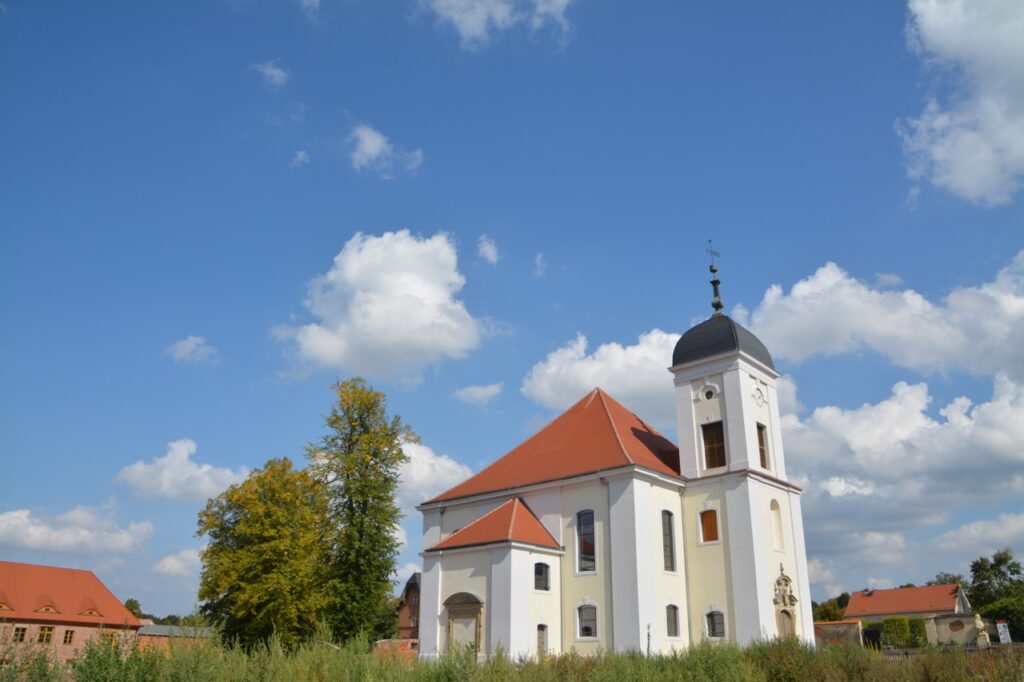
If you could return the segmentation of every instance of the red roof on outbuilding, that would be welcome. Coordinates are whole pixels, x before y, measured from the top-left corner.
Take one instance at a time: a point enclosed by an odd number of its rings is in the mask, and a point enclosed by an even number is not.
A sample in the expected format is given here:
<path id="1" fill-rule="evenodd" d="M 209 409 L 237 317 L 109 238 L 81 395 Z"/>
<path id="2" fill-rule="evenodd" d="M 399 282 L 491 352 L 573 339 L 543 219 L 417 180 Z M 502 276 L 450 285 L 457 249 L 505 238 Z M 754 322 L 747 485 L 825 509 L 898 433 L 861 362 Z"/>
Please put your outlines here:
<path id="1" fill-rule="evenodd" d="M 844 618 L 851 618 L 908 613 L 951 613 L 956 611 L 958 593 L 960 588 L 958 583 L 932 586 L 912 587 L 878 590 L 869 590 L 852 593 L 844 613 Z"/>
<path id="2" fill-rule="evenodd" d="M 634 464 L 670 476 L 679 477 L 679 450 L 674 444 L 598 387 L 530 438 L 477 474 L 431 500 L 435 502 L 580 475 Z"/>
<path id="3" fill-rule="evenodd" d="M 0 604 L 6 605 L 7 609 L 0 607 L 0 619 L 12 620 L 56 621 L 100 625 L 111 627 L 141 627 L 140 622 L 104 585 L 92 572 L 84 570 L 0 561 Z M 83 615 L 93 611 L 100 615 Z"/>
<path id="4" fill-rule="evenodd" d="M 518 542 L 556 549 L 562 548 L 521 499 L 513 498 L 497 507 L 428 549 L 430 551 L 505 542 Z"/>

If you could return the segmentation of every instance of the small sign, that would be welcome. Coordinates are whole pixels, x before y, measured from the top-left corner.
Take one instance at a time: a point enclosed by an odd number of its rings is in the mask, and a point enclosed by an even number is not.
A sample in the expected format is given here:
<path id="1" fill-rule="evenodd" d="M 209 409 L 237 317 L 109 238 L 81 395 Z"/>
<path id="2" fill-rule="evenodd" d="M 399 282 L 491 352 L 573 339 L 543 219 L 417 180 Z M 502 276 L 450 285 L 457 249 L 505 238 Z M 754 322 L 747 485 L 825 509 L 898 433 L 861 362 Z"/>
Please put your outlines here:
<path id="1" fill-rule="evenodd" d="M 961 620 L 956 620 L 949 623 L 949 628 L 950 632 L 957 632 L 963 630 L 965 626 Z"/>
<path id="2" fill-rule="evenodd" d="M 1004 620 L 999 620 L 996 624 L 997 630 L 1001 644 L 1011 644 L 1011 638 L 1008 623 Z"/>

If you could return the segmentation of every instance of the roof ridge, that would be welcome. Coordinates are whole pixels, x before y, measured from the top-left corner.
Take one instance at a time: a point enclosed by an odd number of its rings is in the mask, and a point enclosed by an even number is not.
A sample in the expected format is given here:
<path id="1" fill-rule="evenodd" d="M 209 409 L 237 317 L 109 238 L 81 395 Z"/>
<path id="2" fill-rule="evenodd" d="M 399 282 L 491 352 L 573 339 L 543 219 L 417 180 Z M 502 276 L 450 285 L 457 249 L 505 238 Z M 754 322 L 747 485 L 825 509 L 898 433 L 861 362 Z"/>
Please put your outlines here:
<path id="1" fill-rule="evenodd" d="M 425 502 L 439 501 L 443 501 L 446 494 L 454 488 L 459 486 L 463 483 L 482 474 L 497 465 L 502 459 L 530 441 L 536 438 L 549 429 L 557 422 L 568 415 L 575 407 L 580 406 L 586 399 L 588 406 L 598 388 L 594 388 L 585 396 L 572 405 L 564 411 L 550 419 L 546 424 L 523 441 L 514 446 L 481 470 L 470 475 L 470 477 L 427 500 Z"/>
<path id="2" fill-rule="evenodd" d="M 478 517 L 469 523 L 453 532 L 446 538 L 442 542 L 454 536 L 477 523 L 481 521 L 485 518 L 501 509 L 511 502 L 515 501 L 515 497 L 498 505 L 484 514 Z"/>
<path id="3" fill-rule="evenodd" d="M 511 541 L 512 540 L 516 516 L 518 510 L 519 502 L 519 497 L 514 497 L 516 498 L 512 498 L 513 504 L 512 511 L 510 518 L 506 537 Z"/>
<path id="4" fill-rule="evenodd" d="M 599 389 L 595 389 L 599 396 L 606 415 L 611 426 L 619 447 L 626 459 L 631 464 L 637 464 L 635 462 L 626 449 L 620 435 L 614 419 L 610 413 L 607 403 L 604 398 L 605 395 L 603 391 Z"/>

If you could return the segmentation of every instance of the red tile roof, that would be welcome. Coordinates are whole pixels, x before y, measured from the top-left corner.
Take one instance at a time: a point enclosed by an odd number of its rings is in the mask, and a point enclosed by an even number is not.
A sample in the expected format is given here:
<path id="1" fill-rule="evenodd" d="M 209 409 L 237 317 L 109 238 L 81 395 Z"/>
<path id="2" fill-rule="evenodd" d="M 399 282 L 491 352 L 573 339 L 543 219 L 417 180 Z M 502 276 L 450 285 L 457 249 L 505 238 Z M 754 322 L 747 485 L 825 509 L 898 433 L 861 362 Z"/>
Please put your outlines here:
<path id="1" fill-rule="evenodd" d="M 675 445 L 598 387 L 530 438 L 477 474 L 429 501 L 446 500 L 605 470 L 634 464 L 670 476 L 679 476 L 679 451 Z"/>
<path id="2" fill-rule="evenodd" d="M 520 498 L 513 498 L 497 507 L 428 549 L 428 551 L 506 542 L 518 542 L 558 549 L 562 548 Z"/>
<path id="3" fill-rule="evenodd" d="M 955 613 L 959 588 L 956 583 L 943 585 L 860 591 L 852 593 L 844 614 L 844 618 L 858 618 L 868 616 L 909 613 Z"/>
<path id="4" fill-rule="evenodd" d="M 136 628 L 141 626 L 138 620 L 103 584 L 91 571 L 0 561 L 0 604 L 7 605 L 7 609 L 0 608 L 0 620 L 43 620 L 123 627 L 125 625 Z M 46 608 L 53 609 L 56 613 L 39 611 Z M 100 615 L 82 615 L 91 610 Z"/>

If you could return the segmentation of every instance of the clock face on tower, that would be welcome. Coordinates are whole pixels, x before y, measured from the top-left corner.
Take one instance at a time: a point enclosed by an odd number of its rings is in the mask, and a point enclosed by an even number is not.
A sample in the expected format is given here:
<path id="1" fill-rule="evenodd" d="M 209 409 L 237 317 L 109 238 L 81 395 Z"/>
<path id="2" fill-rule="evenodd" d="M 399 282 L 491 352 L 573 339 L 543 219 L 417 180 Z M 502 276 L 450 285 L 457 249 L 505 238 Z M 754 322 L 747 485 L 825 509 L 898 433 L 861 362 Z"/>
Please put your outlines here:
<path id="1" fill-rule="evenodd" d="M 759 407 L 764 405 L 766 401 L 764 394 L 761 388 L 757 388 L 753 395 L 755 401 Z"/>

